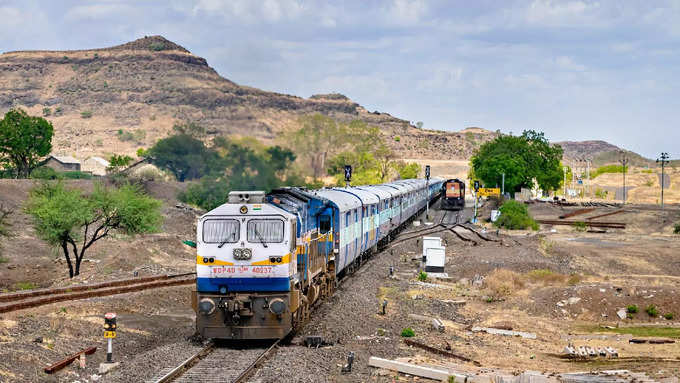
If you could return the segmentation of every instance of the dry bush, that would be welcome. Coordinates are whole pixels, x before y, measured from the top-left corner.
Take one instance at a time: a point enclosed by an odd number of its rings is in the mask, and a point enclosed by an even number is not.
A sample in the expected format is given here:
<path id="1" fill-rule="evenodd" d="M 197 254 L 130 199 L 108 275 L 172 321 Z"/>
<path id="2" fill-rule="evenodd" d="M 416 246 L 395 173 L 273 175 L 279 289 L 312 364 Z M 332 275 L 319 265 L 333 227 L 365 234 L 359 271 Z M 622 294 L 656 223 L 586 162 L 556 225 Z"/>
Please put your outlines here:
<path id="1" fill-rule="evenodd" d="M 556 273 L 548 269 L 538 269 L 530 271 L 526 275 L 528 280 L 533 283 L 541 283 L 545 285 L 563 284 L 567 280 L 567 276 L 562 274 Z"/>
<path id="2" fill-rule="evenodd" d="M 496 269 L 485 278 L 484 281 L 487 291 L 491 298 L 498 299 L 512 295 L 524 287 L 524 281 L 521 274 L 505 269 Z"/>

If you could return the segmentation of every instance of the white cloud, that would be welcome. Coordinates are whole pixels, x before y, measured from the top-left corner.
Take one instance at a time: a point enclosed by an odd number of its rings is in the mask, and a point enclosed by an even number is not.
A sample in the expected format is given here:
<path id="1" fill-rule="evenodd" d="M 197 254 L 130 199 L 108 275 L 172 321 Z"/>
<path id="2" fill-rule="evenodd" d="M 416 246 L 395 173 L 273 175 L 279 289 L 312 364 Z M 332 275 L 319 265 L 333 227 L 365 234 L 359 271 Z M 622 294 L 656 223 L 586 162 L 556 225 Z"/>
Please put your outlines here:
<path id="1" fill-rule="evenodd" d="M 227 1 L 213 0 L 199 0 L 193 8 L 193 13 L 196 14 L 203 12 L 208 13 L 216 13 L 233 22 L 238 22 L 249 24 L 265 21 L 270 23 L 282 21 L 291 21 L 297 19 L 304 13 L 305 9 L 301 1 L 293 0 L 266 0 L 262 1 L 240 0 L 231 0 Z"/>
<path id="2" fill-rule="evenodd" d="M 443 63 L 432 66 L 429 66 L 424 74 L 426 74 L 425 78 L 416 85 L 419 90 L 430 92 L 440 92 L 443 90 L 460 87 L 464 71 L 462 66 Z"/>
<path id="3" fill-rule="evenodd" d="M 386 8 L 385 17 L 384 19 L 388 24 L 401 25 L 405 26 L 418 24 L 428 12 L 428 4 L 423 0 L 392 0 L 390 4 Z"/>
<path id="4" fill-rule="evenodd" d="M 555 65 L 560 69 L 570 71 L 584 71 L 586 68 L 586 66 L 576 63 L 572 58 L 565 56 L 558 56 L 554 61 Z"/>
<path id="5" fill-rule="evenodd" d="M 534 0 L 526 10 L 526 20 L 530 23 L 551 26 L 567 26 L 576 24 L 591 23 L 595 20 L 596 13 L 600 8 L 600 2 L 570 1 L 540 0 Z"/>
<path id="6" fill-rule="evenodd" d="M 101 20 L 110 19 L 122 16 L 129 17 L 138 13 L 134 8 L 126 4 L 110 3 L 99 3 L 101 4 L 83 5 L 74 7 L 69 9 L 65 14 L 64 19 L 69 22 L 75 22 L 83 20 Z"/>

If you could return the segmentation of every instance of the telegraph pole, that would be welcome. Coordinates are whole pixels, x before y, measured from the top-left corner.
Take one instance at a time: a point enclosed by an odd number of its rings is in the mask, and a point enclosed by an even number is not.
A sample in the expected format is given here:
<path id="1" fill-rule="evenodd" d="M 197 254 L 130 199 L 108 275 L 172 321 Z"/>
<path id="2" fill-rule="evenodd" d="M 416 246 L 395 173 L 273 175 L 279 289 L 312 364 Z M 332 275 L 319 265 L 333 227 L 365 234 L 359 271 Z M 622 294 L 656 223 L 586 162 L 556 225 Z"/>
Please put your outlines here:
<path id="1" fill-rule="evenodd" d="M 660 157 L 656 161 L 657 163 L 661 163 L 662 170 L 661 183 L 661 203 L 662 211 L 664 208 L 664 189 L 665 179 L 664 170 L 665 164 L 669 163 L 668 162 L 669 156 L 667 152 L 662 152 Z"/>
<path id="2" fill-rule="evenodd" d="M 565 200 L 566 200 L 567 196 L 566 194 L 566 190 L 567 184 L 566 185 L 567 179 L 567 172 L 568 168 L 567 166 L 563 166 L 563 174 L 564 180 L 563 184 L 564 192 L 563 191 Z"/>
<path id="3" fill-rule="evenodd" d="M 588 195 L 591 199 L 592 197 L 592 188 L 590 176 L 590 168 L 591 160 L 586 158 L 585 160 L 587 165 L 587 171 L 586 171 L 588 182 L 587 187 L 588 191 Z"/>
<path id="4" fill-rule="evenodd" d="M 623 204 L 627 203 L 626 202 L 626 179 L 627 165 L 629 161 L 627 157 L 625 152 L 621 152 L 622 156 L 619 160 L 623 168 Z"/>

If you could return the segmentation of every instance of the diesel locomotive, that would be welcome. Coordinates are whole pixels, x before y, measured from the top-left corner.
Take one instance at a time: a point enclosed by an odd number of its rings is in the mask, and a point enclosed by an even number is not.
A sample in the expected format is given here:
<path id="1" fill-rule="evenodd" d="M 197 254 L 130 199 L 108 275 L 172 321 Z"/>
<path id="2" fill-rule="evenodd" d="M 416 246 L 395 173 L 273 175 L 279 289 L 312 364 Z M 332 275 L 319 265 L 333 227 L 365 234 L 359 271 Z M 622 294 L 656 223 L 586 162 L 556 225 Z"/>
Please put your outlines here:
<path id="1" fill-rule="evenodd" d="M 448 179 L 441 184 L 441 209 L 446 210 L 461 210 L 465 208 L 465 183 L 458 179 Z"/>
<path id="2" fill-rule="evenodd" d="M 425 209 L 427 201 L 433 202 L 440 197 L 443 179 L 433 178 L 428 181 L 423 179 L 401 180 L 380 185 L 312 190 L 294 187 L 277 189 L 268 194 L 260 191 L 234 191 L 229 193 L 228 202 L 201 216 L 197 224 L 197 280 L 191 301 L 196 314 L 196 331 L 205 338 L 224 339 L 271 339 L 282 338 L 294 331 L 309 318 L 311 308 L 316 301 L 332 294 L 340 279 L 356 270 L 370 255 L 389 242 L 393 236 Z"/>

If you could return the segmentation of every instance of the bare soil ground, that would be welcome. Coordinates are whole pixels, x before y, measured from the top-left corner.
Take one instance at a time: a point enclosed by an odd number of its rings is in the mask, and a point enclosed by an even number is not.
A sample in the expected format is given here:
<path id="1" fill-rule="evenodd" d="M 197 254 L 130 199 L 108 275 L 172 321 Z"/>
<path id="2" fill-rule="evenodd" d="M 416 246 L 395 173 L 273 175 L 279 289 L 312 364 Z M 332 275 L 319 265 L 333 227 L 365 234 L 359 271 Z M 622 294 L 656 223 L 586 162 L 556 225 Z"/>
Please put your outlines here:
<path id="1" fill-rule="evenodd" d="M 637 334 L 642 330 L 680 341 L 680 260 L 680 238 L 670 232 L 669 226 L 680 218 L 677 212 L 629 207 L 630 212 L 606 218 L 629 223 L 629 229 L 597 233 L 580 232 L 569 226 L 544 227 L 538 232 L 500 232 L 501 242 L 485 242 L 461 230 L 460 234 L 478 241 L 478 245 L 462 241 L 449 231 L 440 233 L 447 244 L 447 280 L 428 279 L 424 285 L 417 280 L 421 244 L 414 239 L 399 244 L 372 258 L 364 267 L 343 282 L 335 295 L 315 308 L 311 320 L 292 343 L 282 347 L 249 379 L 254 382 L 362 382 L 423 381 L 367 366 L 369 357 L 398 358 L 420 364 L 442 366 L 460 371 L 500 370 L 512 375 L 527 370 L 555 372 L 619 369 L 638 370 L 658 379 L 680 375 L 680 350 L 676 344 L 631 344 L 625 330 Z M 187 339 L 193 334 L 193 315 L 189 301 L 190 285 L 51 305 L 0 315 L 0 381 L 93 381 L 96 363 L 104 359 L 101 315 L 109 310 L 120 313 L 120 331 L 113 357 L 123 362 L 119 370 L 95 379 L 106 382 L 144 381 L 193 354 L 199 347 Z M 177 219 L 167 230 L 176 236 L 155 243 L 139 237 L 133 245 L 112 240 L 111 246 L 126 246 L 119 251 L 102 257 L 102 264 L 124 256 L 131 263 L 135 252 L 154 246 L 167 254 L 155 256 L 150 251 L 142 258 L 149 268 L 189 270 L 194 262 L 189 251 L 170 252 L 168 245 L 191 233 L 193 218 Z M 621 358 L 583 361 L 561 358 L 561 352 L 566 344 L 613 347 L 619 351 Z M 41 368 L 71 353 L 92 345 L 103 347 L 91 359 L 86 370 L 78 369 L 77 363 L 50 377 Z M 416 341 L 453 352 L 479 362 L 481 367 L 405 345 L 400 333 L 407 327 L 413 328 Z M 470 332 L 472 326 L 501 326 L 536 334 L 537 340 Z M 564 209 L 537 203 L 529 208 L 535 216 L 555 219 Z M 306 335 L 321 335 L 330 344 L 317 349 L 294 345 Z M 341 367 L 350 351 L 356 354 L 352 373 L 341 374 Z M 639 306 L 639 312 L 621 320 L 615 311 L 631 305 Z M 442 334 L 431 327 L 430 321 L 412 315 L 440 318 L 446 327 Z M 660 314 L 674 313 L 674 320 L 649 316 L 644 310 L 653 304 Z M 388 300 L 386 315 L 379 315 L 381 301 Z M 166 211 L 174 211 L 174 202 L 168 199 Z M 487 236 L 495 238 L 495 229 L 488 227 Z M 389 266 L 395 267 L 395 277 L 389 277 Z M 464 306 L 444 301 L 465 300 Z M 107 276 L 94 273 L 92 279 L 103 279 Z M 599 214 L 612 210 L 600 209 Z"/>

